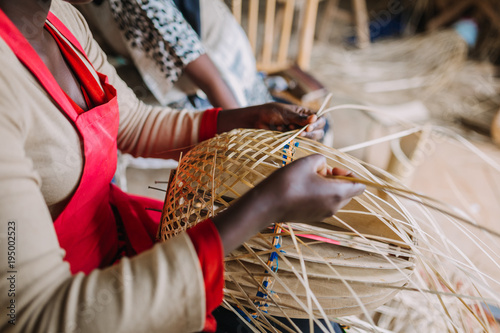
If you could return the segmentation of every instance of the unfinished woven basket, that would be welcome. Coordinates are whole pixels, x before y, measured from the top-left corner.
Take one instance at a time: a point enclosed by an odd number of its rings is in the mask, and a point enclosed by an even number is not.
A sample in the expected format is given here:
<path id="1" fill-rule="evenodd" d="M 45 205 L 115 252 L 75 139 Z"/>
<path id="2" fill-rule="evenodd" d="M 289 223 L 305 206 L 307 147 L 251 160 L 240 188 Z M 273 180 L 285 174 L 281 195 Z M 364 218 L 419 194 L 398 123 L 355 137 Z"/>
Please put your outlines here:
<path id="1" fill-rule="evenodd" d="M 412 247 L 415 242 L 413 235 L 413 221 L 399 201 L 386 193 L 367 190 L 363 195 L 355 198 L 335 216 L 308 224 L 280 223 L 259 233 L 228 256 L 225 260 L 225 300 L 244 318 L 265 323 L 271 315 L 294 318 L 329 318 L 362 313 L 375 308 L 392 299 L 402 286 L 407 284 L 414 268 Z M 260 130 L 234 130 L 201 143 L 183 157 L 176 172 L 172 172 L 164 206 L 159 238 L 166 240 L 227 208 L 236 199 L 255 186 L 274 171 L 292 160 L 316 153 L 325 155 L 330 166 L 353 170 L 360 178 L 375 182 L 385 184 L 351 157 L 318 143 L 292 134 Z"/>

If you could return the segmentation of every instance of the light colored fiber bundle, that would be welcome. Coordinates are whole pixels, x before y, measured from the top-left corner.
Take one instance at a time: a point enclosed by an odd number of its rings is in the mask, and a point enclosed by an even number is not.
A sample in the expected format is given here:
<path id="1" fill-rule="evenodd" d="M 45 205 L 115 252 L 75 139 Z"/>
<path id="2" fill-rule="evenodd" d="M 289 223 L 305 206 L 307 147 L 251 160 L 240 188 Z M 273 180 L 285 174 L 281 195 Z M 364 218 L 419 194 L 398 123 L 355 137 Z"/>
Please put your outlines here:
<path id="1" fill-rule="evenodd" d="M 467 44 L 459 34 L 453 30 L 446 30 L 429 34 L 419 35 L 401 39 L 382 41 L 372 44 L 370 48 L 359 50 L 348 50 L 341 46 L 322 44 L 315 45 L 311 63 L 311 72 L 338 98 L 354 98 L 365 103 L 378 104 L 397 104 L 419 99 L 425 101 L 452 84 L 466 63 L 468 50 Z"/>
<path id="2" fill-rule="evenodd" d="M 494 331 L 483 304 L 499 305 L 500 301 L 494 290 L 499 288 L 500 280 L 481 271 L 460 251 L 460 245 L 450 240 L 440 226 L 444 222 L 452 223 L 468 237 L 500 271 L 498 250 L 483 243 L 476 233 L 488 234 L 488 229 L 479 227 L 459 210 L 404 188 L 390 175 L 336 150 L 297 136 L 300 132 L 282 133 L 259 130 L 235 130 L 199 144 L 183 157 L 176 172 L 172 172 L 166 197 L 159 237 L 165 240 L 218 213 L 275 170 L 291 160 L 315 153 L 323 153 L 331 167 L 340 167 L 354 171 L 369 188 L 364 194 L 354 199 L 336 215 L 323 221 L 313 221 L 309 224 L 279 223 L 274 231 L 270 228 L 253 237 L 225 259 L 225 306 L 251 322 L 252 330 L 261 332 L 300 331 L 290 318 L 308 318 L 326 332 L 333 332 L 329 320 L 350 325 L 352 332 L 397 332 L 406 325 L 408 333 L 437 320 L 445 331 L 457 332 Z M 288 328 L 277 323 L 276 316 L 288 318 Z M 363 313 L 363 318 L 350 316 Z M 487 237 L 499 237 L 493 233 Z"/>
<path id="3" fill-rule="evenodd" d="M 270 229 L 258 234 L 226 258 L 225 291 L 226 301 L 264 318 L 264 309 L 269 314 L 285 317 L 306 318 L 336 317 L 360 313 L 367 309 L 373 309 L 390 300 L 399 290 L 392 288 L 406 285 L 414 267 L 410 245 L 414 243 L 411 218 L 394 198 L 383 195 L 384 199 L 375 192 L 366 191 L 362 196 L 356 198 L 335 216 L 311 225 L 287 223 L 281 225 L 281 233 L 275 233 Z M 358 176 L 369 181 L 381 181 L 348 156 L 310 140 L 270 131 L 244 130 L 235 130 L 200 144 L 183 157 L 177 170 L 171 178 L 165 203 L 160 234 L 163 239 L 167 239 L 228 207 L 233 199 L 238 198 L 286 162 L 288 158 L 298 158 L 319 152 L 326 156 L 331 167 L 341 167 L 355 171 Z M 276 253 L 279 268 L 274 273 L 265 265 L 271 253 Z M 284 154 L 284 146 L 298 142 L 298 147 L 293 146 L 293 153 L 289 150 Z M 279 249 L 272 245 L 276 235 L 280 237 Z M 270 281 L 267 290 L 261 287 L 264 277 Z M 262 307 L 257 306 L 259 300 L 263 302 Z"/>

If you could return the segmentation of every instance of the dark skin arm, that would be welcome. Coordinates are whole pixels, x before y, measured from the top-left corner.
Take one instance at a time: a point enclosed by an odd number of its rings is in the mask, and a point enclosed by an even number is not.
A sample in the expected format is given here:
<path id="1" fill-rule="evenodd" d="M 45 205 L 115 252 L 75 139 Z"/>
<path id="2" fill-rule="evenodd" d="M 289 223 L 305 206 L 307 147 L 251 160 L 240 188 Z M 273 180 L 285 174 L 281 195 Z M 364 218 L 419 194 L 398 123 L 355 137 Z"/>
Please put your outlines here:
<path id="1" fill-rule="evenodd" d="M 85 110 L 87 108 L 78 82 L 64 60 L 55 41 L 44 28 L 44 23 L 51 4 L 51 0 L 0 0 L 0 7 L 24 35 L 45 63 L 63 90 L 81 107 Z M 301 127 L 306 125 L 310 125 L 303 136 L 318 140 L 323 136 L 324 119 L 318 118 L 309 110 L 297 106 L 274 103 L 240 109 L 224 110 L 218 114 L 218 134 L 236 128 L 250 128 L 269 129 L 285 131 Z M 88 0 L 74 0 L 66 2 L 77 4 L 89 2 Z M 29 29 L 26 29 L 26 22 L 30 23 Z M 33 20 L 34 16 L 38 19 Z"/>
<path id="2" fill-rule="evenodd" d="M 217 121 L 217 133 L 221 133 L 229 131 L 236 128 L 246 128 L 265 129 L 279 131 L 287 131 L 297 129 L 308 125 L 307 130 L 300 135 L 316 140 L 322 139 L 324 132 L 324 127 L 326 122 L 324 118 L 319 118 L 310 110 L 299 106 L 277 103 L 268 103 L 266 104 L 233 110 L 223 110 L 219 113 Z"/>
<path id="3" fill-rule="evenodd" d="M 354 195 L 359 194 L 364 188 L 348 182 L 328 179 L 320 176 L 330 173 L 323 157 L 313 156 L 293 163 L 289 166 L 278 171 L 235 203 L 231 208 L 214 218 L 214 222 L 220 233 L 225 252 L 228 253 L 256 232 L 273 222 L 282 221 L 304 221 L 306 217 L 310 219 L 325 217 L 334 213 Z M 52 0 L 0 0 L 0 7 L 21 31 L 46 64 L 63 90 L 80 105 L 85 106 L 79 85 L 60 54 L 57 44 L 44 28 L 45 19 L 30 20 L 34 17 L 47 16 Z M 309 110 L 300 107 L 274 103 L 235 110 L 225 110 L 220 112 L 217 125 L 219 133 L 236 128 L 261 128 L 279 130 L 288 130 L 308 125 L 308 130 L 304 135 L 313 138 L 320 138 L 323 134 L 324 119 L 318 118 Z M 26 21 L 33 24 L 28 32 L 25 28 Z M 87 1 L 67 1 L 78 4 Z"/>
<path id="4" fill-rule="evenodd" d="M 327 166 L 325 157 L 318 155 L 313 155 L 296 161 L 277 171 L 239 199 L 230 207 L 212 219 L 219 232 L 225 255 L 235 249 L 242 243 L 272 223 L 279 222 L 297 222 L 318 221 L 333 215 L 350 201 L 352 197 L 362 194 L 365 188 L 363 185 L 350 182 L 327 179 L 326 175 L 352 175 L 348 171 L 336 168 L 332 170 Z"/>
<path id="5" fill-rule="evenodd" d="M 207 96 L 211 104 L 215 107 L 220 107 L 223 109 L 234 109 L 239 107 L 239 106 L 232 92 L 222 78 L 220 74 L 208 55 L 204 54 L 191 62 L 185 67 L 184 71 L 190 78 Z"/>

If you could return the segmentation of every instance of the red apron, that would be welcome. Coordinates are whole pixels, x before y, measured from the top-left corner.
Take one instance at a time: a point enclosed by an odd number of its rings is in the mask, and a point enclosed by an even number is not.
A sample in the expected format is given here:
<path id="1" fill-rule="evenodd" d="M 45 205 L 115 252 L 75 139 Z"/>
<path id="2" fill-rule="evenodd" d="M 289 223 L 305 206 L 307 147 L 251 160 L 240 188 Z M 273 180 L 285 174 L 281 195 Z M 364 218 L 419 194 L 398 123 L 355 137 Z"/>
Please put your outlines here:
<path id="1" fill-rule="evenodd" d="M 110 184 L 116 168 L 117 156 L 117 145 L 116 141 L 119 121 L 118 107 L 115 89 L 107 83 L 107 77 L 97 72 L 102 87 L 103 103 L 84 112 L 79 112 L 63 91 L 38 55 L 19 31 L 0 9 L 0 35 L 24 65 L 34 76 L 74 126 L 81 139 L 84 158 L 82 175 L 78 186 L 67 206 L 53 223 L 61 246 L 66 252 L 65 260 L 69 262 L 72 273 L 82 272 L 88 273 L 94 269 L 109 266 L 116 260 L 118 253 L 118 232 L 112 205 L 116 208 L 123 223 L 131 250 L 128 255 L 142 252 L 153 245 L 160 217 L 159 213 L 144 208 L 162 209 L 162 202 L 156 200 L 129 195 Z M 47 19 L 58 32 L 63 36 L 88 60 L 80 44 L 67 28 L 50 12 Z"/>

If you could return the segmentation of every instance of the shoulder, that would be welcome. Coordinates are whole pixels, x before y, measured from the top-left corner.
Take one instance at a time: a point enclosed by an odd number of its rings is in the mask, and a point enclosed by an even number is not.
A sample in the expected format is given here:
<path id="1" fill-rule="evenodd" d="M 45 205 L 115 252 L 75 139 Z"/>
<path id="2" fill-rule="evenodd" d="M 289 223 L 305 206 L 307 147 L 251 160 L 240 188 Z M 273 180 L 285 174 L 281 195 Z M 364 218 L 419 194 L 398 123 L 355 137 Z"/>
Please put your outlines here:
<path id="1" fill-rule="evenodd" d="M 25 67 L 20 64 L 17 58 L 8 45 L 0 38 L 0 59 L 1 64 L 0 75 L 0 126 L 5 126 L 7 122 L 11 124 L 15 123 L 19 125 L 22 123 L 22 115 L 26 98 L 23 97 L 23 92 L 26 92 L 26 86 L 27 82 L 23 78 L 24 72 L 26 72 Z"/>
<path id="2" fill-rule="evenodd" d="M 86 21 L 78 10 L 72 5 L 61 0 L 53 0 L 50 11 L 60 20 L 77 39 L 84 48 L 88 44 L 88 40 L 92 38 L 88 25 Z"/>
<path id="3" fill-rule="evenodd" d="M 27 131 L 33 127 L 35 119 L 47 113 L 40 111 L 49 108 L 54 108 L 53 102 L 40 84 L 27 67 L 23 65 L 9 45 L 0 37 L 0 115 L 3 125 L 7 123 L 13 123 L 26 135 Z"/>

